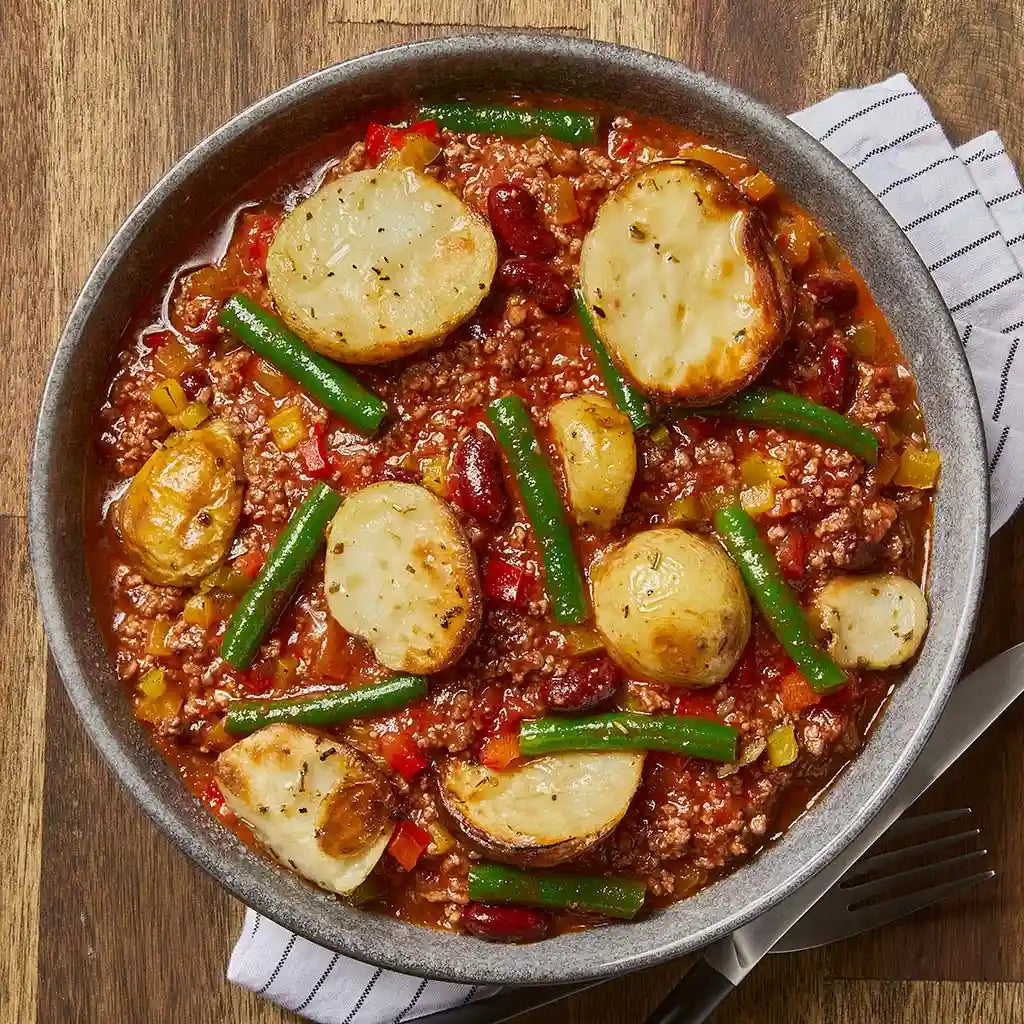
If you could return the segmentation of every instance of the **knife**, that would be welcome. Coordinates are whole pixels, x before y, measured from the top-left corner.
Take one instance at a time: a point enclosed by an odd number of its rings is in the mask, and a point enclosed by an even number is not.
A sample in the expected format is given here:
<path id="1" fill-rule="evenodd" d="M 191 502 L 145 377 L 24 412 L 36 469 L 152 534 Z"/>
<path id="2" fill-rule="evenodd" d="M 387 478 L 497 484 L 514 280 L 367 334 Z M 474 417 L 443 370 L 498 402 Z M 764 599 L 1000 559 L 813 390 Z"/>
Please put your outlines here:
<path id="1" fill-rule="evenodd" d="M 800 920 L 809 909 L 845 874 L 910 805 L 914 802 L 975 742 L 1024 690 L 1024 642 L 1000 654 L 960 681 L 954 688 L 939 721 L 910 770 L 880 811 L 845 849 L 817 874 L 772 908 L 705 949 L 702 956 L 648 1019 L 646 1024 L 702 1024 L 713 1011 Z"/>

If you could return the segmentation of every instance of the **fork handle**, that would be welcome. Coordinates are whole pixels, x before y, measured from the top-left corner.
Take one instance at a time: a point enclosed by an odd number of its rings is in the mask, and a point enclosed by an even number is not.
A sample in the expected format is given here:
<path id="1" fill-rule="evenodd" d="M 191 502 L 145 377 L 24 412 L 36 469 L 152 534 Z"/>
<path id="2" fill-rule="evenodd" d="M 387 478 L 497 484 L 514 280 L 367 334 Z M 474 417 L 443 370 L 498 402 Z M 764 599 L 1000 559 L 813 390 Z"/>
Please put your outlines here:
<path id="1" fill-rule="evenodd" d="M 724 999 L 734 991 L 735 987 L 731 981 L 716 970 L 702 957 L 693 964 L 683 977 L 647 1019 L 645 1024 L 703 1024 Z"/>

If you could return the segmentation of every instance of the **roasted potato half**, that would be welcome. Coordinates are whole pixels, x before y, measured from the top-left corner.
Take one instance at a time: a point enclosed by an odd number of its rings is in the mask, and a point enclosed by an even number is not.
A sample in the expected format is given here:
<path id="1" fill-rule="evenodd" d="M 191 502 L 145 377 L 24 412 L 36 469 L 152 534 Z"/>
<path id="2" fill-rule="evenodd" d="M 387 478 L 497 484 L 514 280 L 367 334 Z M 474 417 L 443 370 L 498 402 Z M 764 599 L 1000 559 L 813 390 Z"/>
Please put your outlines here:
<path id="1" fill-rule="evenodd" d="M 604 636 L 610 656 L 628 672 L 648 681 L 703 688 L 721 682 L 733 668 L 748 641 L 751 628 L 750 600 L 737 568 L 716 542 L 702 535 L 676 528 L 658 528 L 645 531 L 607 553 L 592 570 L 592 590 L 596 627 Z"/>
<path id="2" fill-rule="evenodd" d="M 578 857 L 608 834 L 623 817 L 640 782 L 644 760 L 643 752 L 612 751 L 555 754 L 533 759 L 512 770 L 498 771 L 450 757 L 440 766 L 439 787 L 443 805 L 460 830 L 495 859 L 520 866 L 539 867 L 550 866 Z"/>
<path id="3" fill-rule="evenodd" d="M 124 546 L 138 563 L 142 574 L 152 584 L 193 585 L 218 567 L 226 559 L 241 511 L 244 483 L 241 449 L 226 424 L 218 420 L 210 425 L 171 436 L 162 448 L 152 454 L 133 479 L 114 510 Z"/>
<path id="4" fill-rule="evenodd" d="M 366 878 L 383 853 L 394 829 L 391 818 L 394 796 L 387 781 L 363 755 L 340 741 L 289 724 L 275 724 L 259 730 L 219 754 L 215 777 L 229 809 L 251 827 L 259 840 L 281 861 L 321 888 L 340 894 L 350 893 Z"/>
<path id="5" fill-rule="evenodd" d="M 793 284 L 761 214 L 718 171 L 694 159 L 651 163 L 604 200 L 582 247 L 580 269 L 582 289 L 597 332 L 620 367 L 645 390 L 674 401 L 696 405 L 711 404 L 746 386 L 760 373 L 789 330 L 794 308 Z"/>
<path id="6" fill-rule="evenodd" d="M 314 349 L 341 362 L 364 364 L 378 363 L 406 356 L 436 342 L 470 316 L 488 293 L 496 267 L 496 245 L 488 223 L 433 178 L 410 169 L 378 169 L 347 174 L 327 184 L 299 205 L 282 221 L 267 256 L 268 284 L 282 318 Z"/>
<path id="7" fill-rule="evenodd" d="M 550 408 L 549 417 L 553 437 L 562 459 L 573 516 L 579 523 L 602 530 L 609 530 L 623 510 L 636 472 L 636 446 L 630 421 L 607 397 L 596 394 L 585 394 L 559 401 Z"/>
<path id="8" fill-rule="evenodd" d="M 919 586 L 907 578 L 880 573 L 842 576 L 833 579 L 815 596 L 814 605 L 820 625 L 829 635 L 829 653 L 841 667 L 882 669 L 898 666 L 913 657 L 922 643 L 929 621 L 927 601 Z"/>
<path id="9" fill-rule="evenodd" d="M 348 496 L 334 517 L 328 531 L 325 576 L 326 599 L 332 616 L 349 632 L 366 639 L 379 662 L 392 670 L 416 673 L 435 673 L 456 661 L 474 639 L 480 625 L 481 601 L 479 578 L 474 554 L 460 522 L 446 504 L 423 486 L 396 482 L 372 484 Z"/>

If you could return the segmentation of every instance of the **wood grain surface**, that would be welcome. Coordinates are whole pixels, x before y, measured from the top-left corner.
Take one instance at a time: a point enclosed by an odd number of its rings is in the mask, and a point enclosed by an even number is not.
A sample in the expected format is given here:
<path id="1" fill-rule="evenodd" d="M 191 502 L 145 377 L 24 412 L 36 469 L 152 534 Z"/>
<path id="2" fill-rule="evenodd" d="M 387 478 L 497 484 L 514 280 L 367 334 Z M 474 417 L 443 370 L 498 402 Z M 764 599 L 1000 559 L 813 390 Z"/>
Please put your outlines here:
<path id="1" fill-rule="evenodd" d="M 1020 0 L 859 0 L 698 0 L 652 4 L 596 0 L 220 0 L 4 1 L 0 15 L 3 78 L 0 93 L 0 210 L 7 237 L 0 249 L 0 325 L 5 371 L 0 377 L 0 434 L 10 446 L 0 464 L 0 686 L 6 703 L 0 723 L 0 810 L 8 848 L 0 859 L 0 1019 L 5 1022 L 257 1024 L 298 1019 L 223 982 L 223 972 L 242 909 L 164 841 L 113 781 L 84 737 L 46 654 L 32 595 L 25 545 L 26 459 L 39 393 L 61 322 L 103 244 L 143 192 L 189 147 L 245 104 L 308 71 L 352 55 L 411 39 L 504 26 L 587 35 L 648 48 L 723 77 L 785 110 L 904 69 L 925 93 L 956 142 L 996 127 L 1020 166 L 1024 151 L 1024 6 Z M 1023 707 L 1018 707 L 926 797 L 928 807 L 973 806 L 984 830 L 998 882 L 881 931 L 819 951 L 769 958 L 714 1020 L 760 1024 L 964 1021 L 979 1024 L 1024 1020 L 1024 811 Z M 1024 520 L 995 538 L 982 622 L 970 656 L 974 665 L 1024 638 Z M 680 965 L 665 965 L 523 1019 L 528 1024 L 639 1021 L 677 979 Z"/>

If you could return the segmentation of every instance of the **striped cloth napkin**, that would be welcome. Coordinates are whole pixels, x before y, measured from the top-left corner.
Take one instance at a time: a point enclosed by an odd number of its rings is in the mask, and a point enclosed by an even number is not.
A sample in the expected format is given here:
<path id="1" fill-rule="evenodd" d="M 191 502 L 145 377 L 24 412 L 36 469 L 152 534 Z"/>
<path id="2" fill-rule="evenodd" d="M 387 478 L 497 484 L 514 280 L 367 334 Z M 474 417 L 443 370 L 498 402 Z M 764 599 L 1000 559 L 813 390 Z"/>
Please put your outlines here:
<path id="1" fill-rule="evenodd" d="M 915 245 L 934 277 L 960 331 L 980 397 L 989 449 L 993 532 L 1003 525 L 1024 501 L 1024 357 L 1016 359 L 1024 325 L 1024 191 L 997 133 L 989 132 L 954 150 L 927 104 L 904 74 L 872 86 L 842 92 L 792 117 L 794 121 L 832 150 L 882 201 Z M 488 995 L 495 989 L 423 980 L 369 966 L 318 947 L 250 910 L 230 960 L 227 978 L 314 1021 L 336 1024 L 394 1024 Z"/>

